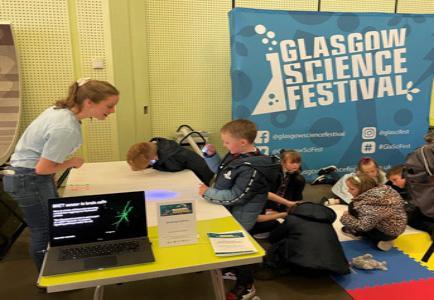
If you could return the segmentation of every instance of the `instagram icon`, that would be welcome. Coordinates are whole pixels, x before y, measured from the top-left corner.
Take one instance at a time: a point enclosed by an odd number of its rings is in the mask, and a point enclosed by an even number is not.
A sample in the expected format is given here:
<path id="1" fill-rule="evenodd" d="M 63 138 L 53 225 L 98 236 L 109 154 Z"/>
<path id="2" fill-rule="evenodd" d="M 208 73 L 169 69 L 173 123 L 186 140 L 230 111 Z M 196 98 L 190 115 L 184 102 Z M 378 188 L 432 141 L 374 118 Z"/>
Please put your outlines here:
<path id="1" fill-rule="evenodd" d="M 376 128 L 374 127 L 364 127 L 362 130 L 362 138 L 365 139 L 375 139 L 376 137 Z"/>

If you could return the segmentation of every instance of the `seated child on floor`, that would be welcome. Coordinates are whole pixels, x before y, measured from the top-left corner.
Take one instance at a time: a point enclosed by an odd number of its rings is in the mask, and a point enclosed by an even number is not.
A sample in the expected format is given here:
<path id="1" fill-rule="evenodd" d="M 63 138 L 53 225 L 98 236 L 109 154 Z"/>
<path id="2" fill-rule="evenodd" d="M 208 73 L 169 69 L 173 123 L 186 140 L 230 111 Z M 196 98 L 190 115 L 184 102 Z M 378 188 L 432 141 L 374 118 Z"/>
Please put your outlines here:
<path id="1" fill-rule="evenodd" d="M 390 186 L 398 192 L 405 201 L 409 201 L 410 200 L 410 196 L 405 186 L 406 184 L 406 180 L 402 176 L 403 167 L 402 165 L 398 165 L 393 167 L 387 171 L 386 176 L 387 180 L 386 184 Z"/>
<path id="2" fill-rule="evenodd" d="M 303 199 L 303 192 L 305 185 L 305 179 L 301 173 L 301 155 L 297 151 L 289 149 L 291 150 L 282 150 L 280 155 L 281 163 L 281 169 L 278 180 L 276 181 L 276 185 L 268 195 L 268 199 L 272 201 L 275 205 L 275 210 L 280 211 L 285 211 L 293 206 L 295 201 L 299 201 Z"/>
<path id="3" fill-rule="evenodd" d="M 143 170 L 151 166 L 154 169 L 162 171 L 176 172 L 186 169 L 192 170 L 199 179 L 205 184 L 209 185 L 214 175 L 203 158 L 193 151 L 183 147 L 174 141 L 157 137 L 148 142 L 137 143 L 131 146 L 127 154 L 127 161 L 133 171 Z"/>
<path id="4" fill-rule="evenodd" d="M 276 183 L 271 192 L 268 193 L 268 201 L 263 211 L 258 217 L 255 225 L 252 230 L 252 233 L 258 238 L 266 238 L 267 235 L 260 235 L 263 233 L 268 233 L 280 224 L 276 219 L 282 219 L 286 217 L 288 209 L 292 208 L 297 202 L 303 199 L 302 193 L 305 186 L 305 179 L 301 174 L 301 156 L 296 150 L 282 150 L 280 154 L 281 170 L 280 168 L 279 176 L 275 183 Z"/>
<path id="5" fill-rule="evenodd" d="M 434 219 L 424 215 L 412 200 L 411 196 L 407 189 L 406 184 L 406 179 L 402 175 L 403 170 L 403 166 L 399 165 L 391 168 L 387 173 L 388 182 L 386 183 L 396 190 L 401 196 L 404 199 L 405 205 L 404 207 L 407 214 L 408 221 L 408 225 L 416 229 L 424 231 L 428 233 L 433 237 L 434 235 Z"/>
<path id="6" fill-rule="evenodd" d="M 363 236 L 376 242 L 378 248 L 384 251 L 388 251 L 393 245 L 393 240 L 397 238 L 400 234 L 404 232 L 407 222 L 407 217 L 404 208 L 404 202 L 399 194 L 388 185 L 377 185 L 377 182 L 371 177 L 365 174 L 360 173 L 348 177 L 345 182 L 353 198 L 348 207 L 348 211 L 344 212 L 340 220 L 343 225 L 342 232 L 354 238 Z"/>
<path id="7" fill-rule="evenodd" d="M 386 181 L 386 177 L 384 171 L 378 166 L 377 162 L 373 159 L 368 157 L 365 157 L 359 160 L 355 173 L 346 174 L 342 177 L 339 180 L 331 189 L 332 193 L 340 199 L 333 201 L 328 201 L 328 204 L 350 203 L 353 196 L 348 190 L 346 183 L 347 179 L 354 175 L 356 173 L 360 173 L 365 174 L 370 177 L 374 179 L 377 184 L 384 184 Z"/>

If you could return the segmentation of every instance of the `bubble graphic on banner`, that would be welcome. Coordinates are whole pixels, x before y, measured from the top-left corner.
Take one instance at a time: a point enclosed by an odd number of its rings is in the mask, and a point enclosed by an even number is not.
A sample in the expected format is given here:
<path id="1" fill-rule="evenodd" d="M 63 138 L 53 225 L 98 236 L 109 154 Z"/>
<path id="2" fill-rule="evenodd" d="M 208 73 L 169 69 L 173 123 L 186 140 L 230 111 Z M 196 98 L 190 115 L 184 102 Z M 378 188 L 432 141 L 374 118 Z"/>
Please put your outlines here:
<path id="1" fill-rule="evenodd" d="M 268 31 L 266 35 L 268 38 L 273 39 L 275 37 L 275 33 L 272 31 Z"/>
<path id="2" fill-rule="evenodd" d="M 265 38 L 263 38 L 262 41 L 263 44 L 268 44 L 269 43 L 269 39 Z"/>
<path id="3" fill-rule="evenodd" d="M 348 14 L 344 14 L 338 18 L 337 23 L 338 27 L 343 31 L 348 32 L 353 32 L 359 25 L 360 24 L 360 20 L 358 16 L 354 14 L 350 13 L 346 13 Z"/>
<path id="4" fill-rule="evenodd" d="M 239 42 L 235 42 L 235 50 L 238 55 L 243 56 L 247 56 L 248 54 L 248 50 L 247 48 L 243 43 Z"/>
<path id="5" fill-rule="evenodd" d="M 274 40 L 270 43 L 273 45 L 277 45 L 277 41 L 275 40 Z"/>
<path id="6" fill-rule="evenodd" d="M 395 123 L 401 126 L 405 126 L 411 123 L 413 119 L 413 115 L 411 111 L 407 109 L 400 109 L 402 110 L 398 110 L 394 115 L 394 119 Z"/>
<path id="7" fill-rule="evenodd" d="M 323 136 L 311 137 L 310 140 L 316 145 L 322 147 L 328 147 L 332 146 L 336 144 L 341 140 L 341 136 L 333 136 L 334 134 L 343 132 L 343 127 L 341 123 L 336 119 L 327 117 L 328 118 L 322 118 L 316 121 L 310 128 L 309 133 L 314 134 L 319 134 Z"/>
<path id="8" fill-rule="evenodd" d="M 277 128 L 287 128 L 292 125 L 296 118 L 297 112 L 298 111 L 285 111 L 283 112 L 279 112 L 271 114 L 271 118 L 270 120 L 273 125 Z"/>
<path id="9" fill-rule="evenodd" d="M 263 25 L 259 24 L 255 26 L 255 31 L 256 33 L 261 35 L 265 33 L 266 31 L 266 27 Z"/>
<path id="10" fill-rule="evenodd" d="M 241 105 L 237 107 L 235 112 L 234 114 L 236 118 L 246 119 L 250 116 L 251 112 L 249 108 L 245 106 Z"/>
<path id="11" fill-rule="evenodd" d="M 248 75 L 247 75 L 242 71 L 236 70 L 231 72 L 232 84 L 232 91 L 233 99 L 236 101 L 240 101 L 245 99 L 250 93 L 252 89 L 252 82 Z"/>

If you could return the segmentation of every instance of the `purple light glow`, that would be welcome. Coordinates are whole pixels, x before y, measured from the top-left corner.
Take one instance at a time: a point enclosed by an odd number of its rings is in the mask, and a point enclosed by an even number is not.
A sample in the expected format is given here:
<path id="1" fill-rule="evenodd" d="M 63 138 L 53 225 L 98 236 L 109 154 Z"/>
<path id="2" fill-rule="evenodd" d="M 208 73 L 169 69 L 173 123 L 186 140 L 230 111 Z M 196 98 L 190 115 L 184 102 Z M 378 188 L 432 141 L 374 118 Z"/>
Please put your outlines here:
<path id="1" fill-rule="evenodd" d="M 163 200 L 165 200 L 177 197 L 179 194 L 179 193 L 167 190 L 148 190 L 150 191 L 145 191 L 145 197 L 146 201 L 153 201 L 157 202 Z"/>

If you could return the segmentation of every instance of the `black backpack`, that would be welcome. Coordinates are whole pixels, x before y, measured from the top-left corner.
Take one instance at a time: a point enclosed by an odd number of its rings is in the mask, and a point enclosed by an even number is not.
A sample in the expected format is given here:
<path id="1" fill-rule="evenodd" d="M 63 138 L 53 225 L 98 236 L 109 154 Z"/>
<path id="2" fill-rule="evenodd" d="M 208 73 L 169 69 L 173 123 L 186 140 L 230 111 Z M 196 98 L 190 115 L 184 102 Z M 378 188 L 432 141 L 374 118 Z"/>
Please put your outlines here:
<path id="1" fill-rule="evenodd" d="M 403 170 L 403 176 L 406 180 L 406 187 L 411 197 L 413 204 L 420 209 L 423 214 L 428 217 L 434 218 L 434 145 L 432 142 L 431 144 L 425 145 L 417 149 L 408 155 Z"/>

